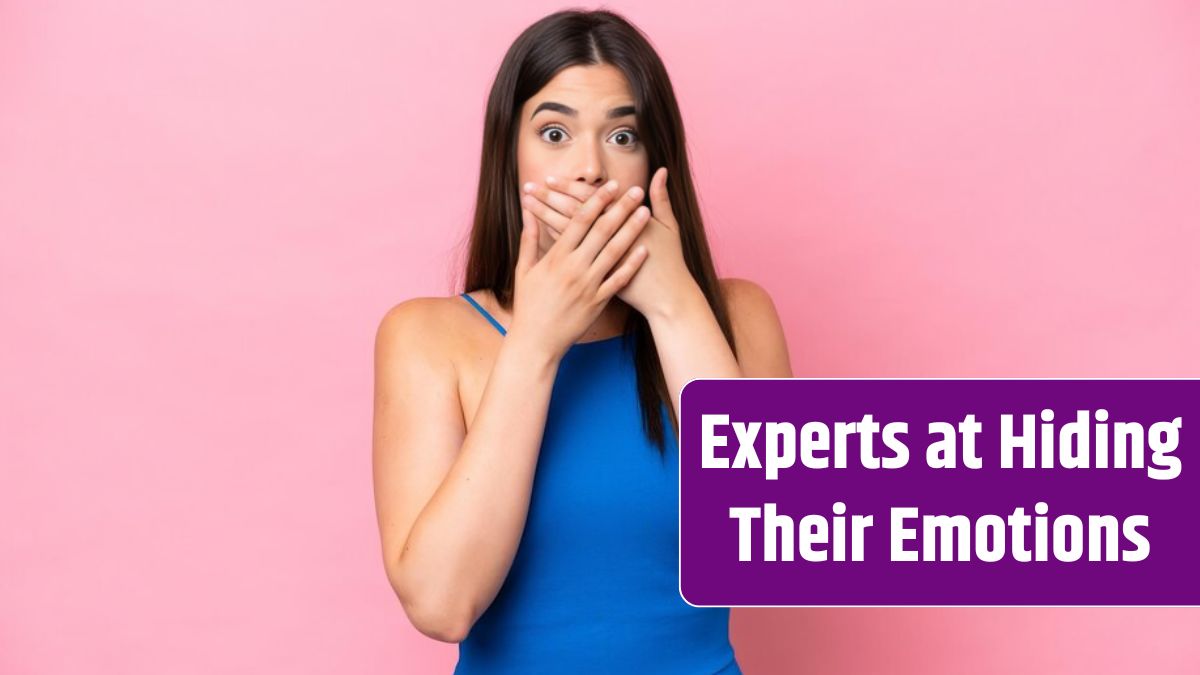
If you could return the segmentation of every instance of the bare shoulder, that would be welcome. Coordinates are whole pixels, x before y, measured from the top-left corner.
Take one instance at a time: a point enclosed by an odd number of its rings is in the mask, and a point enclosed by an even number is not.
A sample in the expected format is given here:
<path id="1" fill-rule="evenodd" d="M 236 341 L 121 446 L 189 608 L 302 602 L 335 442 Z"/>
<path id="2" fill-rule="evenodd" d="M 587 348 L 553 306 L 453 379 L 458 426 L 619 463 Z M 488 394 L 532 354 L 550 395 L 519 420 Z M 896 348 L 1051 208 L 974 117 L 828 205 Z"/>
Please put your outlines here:
<path id="1" fill-rule="evenodd" d="M 745 377 L 792 377 L 788 348 L 780 317 L 770 294 L 760 285 L 748 279 L 730 277 L 719 280 L 723 298 L 727 306 L 737 345 L 738 359 Z"/>
<path id="2" fill-rule="evenodd" d="M 470 323 L 473 318 L 471 308 L 463 299 L 456 295 L 445 297 L 416 297 L 405 300 L 389 308 L 380 319 L 376 334 L 376 359 L 401 359 L 427 369 L 453 369 L 454 364 L 459 362 L 464 354 L 477 347 L 467 338 L 474 332 Z"/>
<path id="3" fill-rule="evenodd" d="M 748 333 L 756 333 L 768 331 L 780 322 L 775 305 L 769 294 L 762 286 L 748 279 L 729 277 L 719 280 L 722 293 L 735 328 Z"/>
<path id="4" fill-rule="evenodd" d="M 733 277 L 726 277 L 719 280 L 723 295 L 728 302 L 758 304 L 761 310 L 766 304 L 773 307 L 773 303 L 767 291 L 760 285 L 748 279 Z"/>
<path id="5" fill-rule="evenodd" d="M 376 333 L 376 357 L 400 357 L 404 355 L 416 357 L 412 360 L 430 362 L 449 361 L 451 355 L 446 349 L 445 341 L 440 339 L 454 328 L 450 324 L 453 318 L 448 298 L 430 297 L 415 297 L 403 301 L 389 308 L 381 318 Z"/>
<path id="6" fill-rule="evenodd" d="M 481 329 L 481 320 L 476 310 L 458 294 L 444 297 L 417 297 L 405 300 L 389 308 L 381 318 L 376 337 L 376 358 L 393 354 L 406 356 L 408 360 L 421 363 L 428 367 L 452 368 L 457 364 L 473 362 L 490 349 L 494 351 L 495 345 L 487 341 L 493 331 Z M 489 292 L 482 291 L 471 294 L 494 314 L 502 314 Z"/>

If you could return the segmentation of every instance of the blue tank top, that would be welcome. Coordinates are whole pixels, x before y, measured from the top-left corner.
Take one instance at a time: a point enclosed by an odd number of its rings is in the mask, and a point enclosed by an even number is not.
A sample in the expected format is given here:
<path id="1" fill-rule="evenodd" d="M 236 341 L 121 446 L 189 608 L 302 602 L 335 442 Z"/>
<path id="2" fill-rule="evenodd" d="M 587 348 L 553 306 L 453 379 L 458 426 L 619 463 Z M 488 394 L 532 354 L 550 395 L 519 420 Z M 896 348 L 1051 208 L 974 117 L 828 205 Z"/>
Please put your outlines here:
<path id="1" fill-rule="evenodd" d="M 665 403 L 660 407 L 666 433 L 665 460 L 643 432 L 631 341 L 619 336 L 571 346 L 560 361 L 552 392 L 524 530 L 510 571 L 498 594 L 461 643 L 454 675 L 573 675 L 643 673 L 659 675 L 742 675 L 729 640 L 729 608 L 697 608 L 686 603 L 678 593 L 678 445 Z M 507 331 L 468 294 L 461 294 L 503 335 Z"/>

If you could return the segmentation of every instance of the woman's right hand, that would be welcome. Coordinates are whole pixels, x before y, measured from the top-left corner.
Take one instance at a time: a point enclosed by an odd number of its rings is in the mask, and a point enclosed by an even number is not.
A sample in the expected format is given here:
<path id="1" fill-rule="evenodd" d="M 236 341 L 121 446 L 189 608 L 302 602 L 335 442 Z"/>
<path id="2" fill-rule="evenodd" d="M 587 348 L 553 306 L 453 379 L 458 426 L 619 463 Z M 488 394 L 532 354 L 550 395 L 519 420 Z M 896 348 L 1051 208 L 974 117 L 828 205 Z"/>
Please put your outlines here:
<path id="1" fill-rule="evenodd" d="M 642 205 L 643 191 L 635 185 L 605 212 L 604 208 L 615 199 L 617 183 L 614 179 L 598 190 L 583 203 L 545 255 L 538 256 L 539 227 L 530 208 L 522 208 L 522 232 L 515 272 L 513 320 L 509 332 L 523 336 L 555 356 L 561 356 L 598 317 L 610 299 L 629 282 L 648 255 L 642 245 L 625 257 L 627 251 L 649 221 L 649 210 Z"/>

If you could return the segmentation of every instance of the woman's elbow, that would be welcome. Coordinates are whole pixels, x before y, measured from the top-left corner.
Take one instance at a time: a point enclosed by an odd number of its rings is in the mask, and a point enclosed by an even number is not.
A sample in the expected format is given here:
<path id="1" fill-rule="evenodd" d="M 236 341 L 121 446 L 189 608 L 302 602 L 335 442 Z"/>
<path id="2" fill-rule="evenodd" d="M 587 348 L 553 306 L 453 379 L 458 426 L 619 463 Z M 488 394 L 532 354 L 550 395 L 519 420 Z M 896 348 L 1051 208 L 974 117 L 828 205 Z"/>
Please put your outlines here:
<path id="1" fill-rule="evenodd" d="M 408 614 L 408 619 L 419 632 L 426 637 L 445 643 L 459 643 L 467 639 L 467 635 L 470 631 L 470 623 L 462 616 L 444 611 L 422 611 L 404 604 L 404 614 Z"/>
<path id="2" fill-rule="evenodd" d="M 403 604 L 405 612 L 413 626 L 422 634 L 435 640 L 448 643 L 459 643 L 466 639 L 471 627 L 472 623 L 463 613 L 447 611 L 440 608 L 425 609 L 412 601 Z"/>
<path id="3" fill-rule="evenodd" d="M 459 610 L 453 602 L 447 601 L 444 594 L 432 594 L 427 591 L 423 592 L 408 588 L 400 582 L 399 574 L 390 574 L 390 581 L 410 622 L 420 633 L 438 641 L 450 643 L 458 643 L 464 640 L 473 624 L 473 620 L 469 612 Z"/>

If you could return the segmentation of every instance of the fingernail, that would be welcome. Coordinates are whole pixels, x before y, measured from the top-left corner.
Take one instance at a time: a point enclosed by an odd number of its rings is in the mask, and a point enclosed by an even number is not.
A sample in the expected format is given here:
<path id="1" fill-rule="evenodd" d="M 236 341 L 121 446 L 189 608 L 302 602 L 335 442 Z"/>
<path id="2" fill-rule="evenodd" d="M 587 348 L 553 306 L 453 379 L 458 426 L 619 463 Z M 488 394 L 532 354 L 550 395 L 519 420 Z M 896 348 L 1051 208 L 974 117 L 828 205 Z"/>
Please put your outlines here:
<path id="1" fill-rule="evenodd" d="M 556 181 L 554 177 L 552 176 L 547 176 L 544 181 L 548 184 L 554 184 Z"/>
<path id="2" fill-rule="evenodd" d="M 528 182 L 523 185 L 523 188 L 526 193 L 530 193 L 534 190 L 535 186 L 533 182 Z"/>
<path id="3" fill-rule="evenodd" d="M 605 188 L 610 192 L 615 192 L 618 187 L 618 182 L 614 179 L 605 184 Z"/>
<path id="4" fill-rule="evenodd" d="M 643 195 L 643 190 L 638 186 L 633 186 L 628 192 L 629 197 L 634 200 L 640 200 Z"/>

